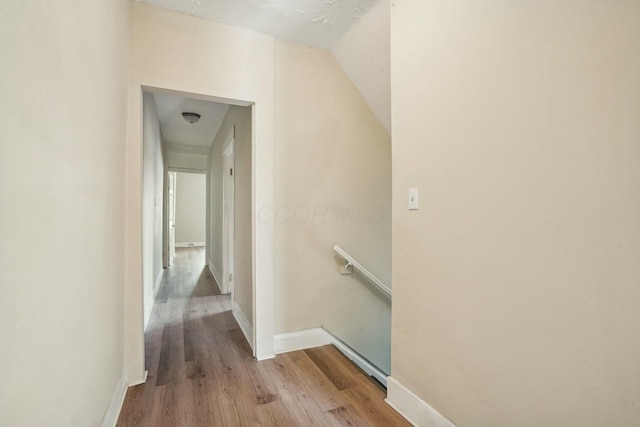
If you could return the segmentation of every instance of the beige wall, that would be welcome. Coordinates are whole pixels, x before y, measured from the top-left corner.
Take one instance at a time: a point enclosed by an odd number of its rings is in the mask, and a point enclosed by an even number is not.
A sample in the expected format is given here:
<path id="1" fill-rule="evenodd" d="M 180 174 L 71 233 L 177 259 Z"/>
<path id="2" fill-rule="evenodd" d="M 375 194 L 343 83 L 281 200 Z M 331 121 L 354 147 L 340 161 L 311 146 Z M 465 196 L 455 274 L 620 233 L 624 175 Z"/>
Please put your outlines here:
<path id="1" fill-rule="evenodd" d="M 223 198 L 224 194 L 223 183 L 224 166 L 223 149 L 228 136 L 235 129 L 234 151 L 235 155 L 234 181 L 235 189 L 235 236 L 234 259 L 234 299 L 247 319 L 252 323 L 253 315 L 252 264 L 251 214 L 252 210 L 251 201 L 251 150 L 252 124 L 251 107 L 231 106 L 228 111 L 212 145 L 210 153 L 211 223 L 211 264 L 219 277 L 224 274 L 223 262 Z"/>
<path id="2" fill-rule="evenodd" d="M 337 243 L 390 286 L 391 234 L 391 165 L 389 136 L 357 90 L 329 52 L 292 43 L 276 42 L 276 121 L 275 178 L 276 202 L 274 211 L 262 211 L 264 220 L 274 215 L 276 235 L 276 332 L 285 332 L 323 326 L 385 370 L 389 369 L 390 305 L 356 275 L 340 276 L 332 246 Z"/>
<path id="3" fill-rule="evenodd" d="M 155 296 L 158 290 L 157 286 L 163 271 L 162 257 L 163 243 L 163 202 L 164 168 L 162 137 L 158 117 L 157 109 L 153 95 L 149 93 L 144 93 L 143 106 L 143 237 L 143 281 L 145 326 L 148 321 L 153 305 Z"/>
<path id="4" fill-rule="evenodd" d="M 141 105 L 140 86 L 168 89 L 187 96 L 195 94 L 209 100 L 254 103 L 254 152 L 258 160 L 254 162 L 255 196 L 253 203 L 257 206 L 271 205 L 273 194 L 272 164 L 273 158 L 273 37 L 138 3 L 132 3 L 132 51 L 129 134 L 127 153 L 127 228 L 132 231 L 127 242 L 127 273 L 126 278 L 127 300 L 127 352 L 125 359 L 129 375 L 134 379 L 142 378 L 144 371 L 140 272 L 138 259 L 141 252 L 141 244 L 135 231 L 141 228 L 140 184 L 137 180 L 140 173 L 140 144 L 141 140 L 140 117 Z M 261 303 L 256 307 L 259 329 L 257 333 L 257 356 L 261 358 L 273 356 L 273 292 L 273 276 L 272 223 L 259 223 L 253 233 L 257 299 Z"/>
<path id="5" fill-rule="evenodd" d="M 176 220 L 175 238 L 176 244 L 185 243 L 201 243 L 205 242 L 205 222 L 206 218 L 205 214 L 206 204 L 206 174 L 184 173 L 176 173 L 176 204 L 175 208 Z"/>
<path id="6" fill-rule="evenodd" d="M 101 424 L 123 369 L 124 187 L 124 161 L 129 41 L 129 5 L 127 1 L 96 0 L 91 2 L 4 2 L 0 8 L 0 94 L 0 124 L 3 134 L 0 151 L 0 321 L 3 326 L 0 332 L 0 424 L 10 426 L 95 426 Z"/>
<path id="7" fill-rule="evenodd" d="M 640 426 L 640 220 L 640 3 L 636 1 L 580 2 L 490 0 L 479 2 L 396 0 L 392 11 L 393 205 L 393 274 L 394 290 L 392 375 L 459 426 Z M 407 188 L 419 187 L 421 210 L 407 211 Z"/>

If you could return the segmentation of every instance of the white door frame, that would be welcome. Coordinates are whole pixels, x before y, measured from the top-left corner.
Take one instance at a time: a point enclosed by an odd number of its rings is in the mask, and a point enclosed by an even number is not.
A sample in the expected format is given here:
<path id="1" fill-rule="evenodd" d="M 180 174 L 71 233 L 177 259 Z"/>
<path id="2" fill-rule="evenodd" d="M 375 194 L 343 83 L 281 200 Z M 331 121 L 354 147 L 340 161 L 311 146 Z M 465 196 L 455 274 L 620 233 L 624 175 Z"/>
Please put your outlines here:
<path id="1" fill-rule="evenodd" d="M 234 301 L 233 284 L 235 257 L 234 251 L 235 245 L 235 178 L 233 174 L 233 170 L 235 166 L 235 155 L 234 151 L 235 133 L 235 126 L 233 126 L 223 146 L 223 240 L 222 244 L 223 264 L 223 281 L 222 285 L 223 289 L 223 293 L 227 293 L 231 294 L 231 300 Z"/>
<path id="2" fill-rule="evenodd" d="M 177 176 L 175 172 L 167 171 L 168 184 L 167 191 L 167 221 L 168 233 L 167 250 L 168 254 L 167 258 L 167 267 L 173 264 L 173 259 L 175 256 L 175 225 L 176 219 L 175 215 L 176 199 L 176 182 Z"/>
<path id="3" fill-rule="evenodd" d="M 162 241 L 163 268 L 169 267 L 170 262 L 169 257 L 170 259 L 169 231 L 170 230 L 169 223 L 169 188 L 170 184 L 169 179 L 169 172 L 165 161 L 164 160 L 163 181 L 163 198 L 162 202 L 163 206 L 163 243 Z"/>
<path id="4" fill-rule="evenodd" d="M 125 224 L 127 235 L 125 254 L 125 300 L 125 369 L 130 386 L 145 382 L 144 329 L 144 310 L 142 272 L 142 201 L 143 92 L 162 93 L 252 108 L 252 184 L 251 188 L 252 206 L 252 245 L 253 313 L 255 353 L 258 361 L 275 357 L 274 344 L 275 321 L 274 300 L 274 225 L 273 217 L 274 195 L 274 171 L 273 167 L 274 137 L 273 120 L 274 112 L 273 91 L 265 89 L 259 85 L 244 92 L 223 92 L 248 94 L 254 99 L 242 100 L 219 96 L 225 86 L 226 79 L 221 77 L 209 92 L 193 93 L 174 87 L 149 86 L 141 82 L 145 78 L 134 78 L 130 92 L 129 107 L 129 129 L 127 151 L 127 206 Z"/>

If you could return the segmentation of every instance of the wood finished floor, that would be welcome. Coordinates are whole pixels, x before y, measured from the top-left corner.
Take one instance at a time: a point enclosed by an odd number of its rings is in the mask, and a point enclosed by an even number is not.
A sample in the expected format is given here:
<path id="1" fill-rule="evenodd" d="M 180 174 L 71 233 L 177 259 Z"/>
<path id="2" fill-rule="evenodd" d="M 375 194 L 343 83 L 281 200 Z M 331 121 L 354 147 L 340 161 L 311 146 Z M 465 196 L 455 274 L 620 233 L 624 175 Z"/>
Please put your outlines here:
<path id="1" fill-rule="evenodd" d="M 230 311 L 229 297 L 220 293 L 210 272 L 204 268 L 204 250 L 200 248 L 182 248 L 177 250 L 174 265 L 165 272 L 145 336 L 146 366 L 149 372 L 146 383 L 128 389 L 117 426 L 151 426 L 155 427 L 214 426 L 410 426 L 407 422 L 384 402 L 385 392 L 331 345 L 278 355 L 275 359 L 257 362 L 251 355 L 251 350 Z"/>

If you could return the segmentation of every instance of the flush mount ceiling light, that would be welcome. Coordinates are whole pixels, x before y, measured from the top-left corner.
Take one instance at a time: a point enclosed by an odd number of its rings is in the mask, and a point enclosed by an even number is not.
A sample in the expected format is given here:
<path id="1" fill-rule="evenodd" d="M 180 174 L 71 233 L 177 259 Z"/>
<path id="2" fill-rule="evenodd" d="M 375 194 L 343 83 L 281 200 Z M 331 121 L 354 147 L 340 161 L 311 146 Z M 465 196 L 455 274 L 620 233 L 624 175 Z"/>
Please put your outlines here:
<path id="1" fill-rule="evenodd" d="M 189 112 L 183 112 L 182 115 L 185 120 L 191 124 L 197 123 L 201 116 L 201 115 L 197 113 Z"/>

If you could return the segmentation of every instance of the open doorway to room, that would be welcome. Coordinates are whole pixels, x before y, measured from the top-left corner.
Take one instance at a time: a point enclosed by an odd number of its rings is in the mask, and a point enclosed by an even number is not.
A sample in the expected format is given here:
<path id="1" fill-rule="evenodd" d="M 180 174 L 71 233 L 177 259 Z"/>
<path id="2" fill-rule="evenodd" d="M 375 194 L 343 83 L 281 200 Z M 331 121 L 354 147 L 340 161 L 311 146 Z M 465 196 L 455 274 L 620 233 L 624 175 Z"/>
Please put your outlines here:
<path id="1" fill-rule="evenodd" d="M 227 139 L 231 142 L 225 142 L 226 147 L 223 147 L 224 164 L 223 183 L 223 246 L 223 264 L 224 273 L 223 278 L 223 289 L 233 296 L 234 292 L 233 282 L 234 278 L 235 234 L 235 187 L 233 171 L 235 166 L 234 147 L 233 130 Z"/>
<path id="2" fill-rule="evenodd" d="M 168 246 L 166 260 L 164 264 L 165 268 L 173 264 L 173 260 L 175 256 L 175 249 L 176 245 L 175 234 L 175 212 L 176 176 L 176 172 L 168 172 L 167 177 L 168 184 L 167 188 L 166 205 L 166 216 L 168 223 L 168 231 L 164 241 L 166 241 L 165 246 Z"/>
<path id="3" fill-rule="evenodd" d="M 254 137 L 252 105 L 235 105 L 187 97 L 182 94 L 154 89 L 143 94 L 143 121 L 145 200 L 153 198 L 154 213 L 153 222 L 156 228 L 160 209 L 161 233 L 143 233 L 143 268 L 146 272 L 151 259 L 156 265 L 142 277 L 145 284 L 152 276 L 155 284 L 144 296 L 145 324 L 145 348 L 147 364 L 153 359 L 169 370 L 163 349 L 155 349 L 153 342 L 161 335 L 164 346 L 166 328 L 181 324 L 185 329 L 190 319 L 200 316 L 209 317 L 228 313 L 237 323 L 245 338 L 251 355 L 255 356 L 254 314 L 255 310 L 254 249 L 254 167 L 252 154 Z M 143 215 L 143 229 L 151 222 L 147 215 Z M 147 247 L 161 248 L 161 252 L 149 252 Z M 164 272 L 157 272 L 157 262 L 165 268 Z M 184 348 L 186 358 L 177 358 L 186 362 L 188 348 Z M 156 376 L 173 375 L 157 371 Z"/>
<path id="4" fill-rule="evenodd" d="M 159 331 L 164 332 L 168 325 L 183 326 L 184 316 L 188 315 L 194 318 L 207 313 L 230 310 L 230 302 L 228 296 L 221 295 L 220 289 L 205 262 L 205 190 L 206 175 L 200 174 L 168 172 L 169 180 L 173 185 L 175 191 L 169 190 L 169 194 L 173 193 L 173 197 L 169 197 L 169 212 L 174 214 L 169 216 L 169 239 L 170 263 L 165 269 L 153 305 L 151 317 L 146 330 L 148 337 Z M 175 346 L 180 344 L 173 335 L 164 339 L 167 345 Z M 151 338 L 145 341 L 145 346 L 151 346 L 148 360 L 153 361 L 154 357 Z M 162 368 L 166 370 L 176 369 L 175 361 L 164 363 Z M 166 358 L 166 350 L 156 351 L 155 357 Z M 155 375 L 163 374 L 160 370 Z"/>
<path id="5" fill-rule="evenodd" d="M 175 181 L 175 199 L 173 215 L 169 214 L 169 220 L 172 224 L 175 231 L 174 236 L 175 248 L 202 248 L 204 253 L 206 234 L 206 174 L 199 173 L 169 172 L 170 176 L 170 182 Z M 171 213 L 171 201 L 169 201 L 169 210 Z M 205 265 L 203 252 L 203 267 Z"/>
<path id="6" fill-rule="evenodd" d="M 207 173 L 177 172 L 170 170 L 167 175 L 167 194 L 166 205 L 168 233 L 165 244 L 168 248 L 168 261 L 161 286 L 155 299 L 156 304 L 166 302 L 169 296 L 196 297 L 202 297 L 220 295 L 220 287 L 215 281 L 206 263 L 206 257 L 205 250 L 206 246 L 207 200 Z"/>

